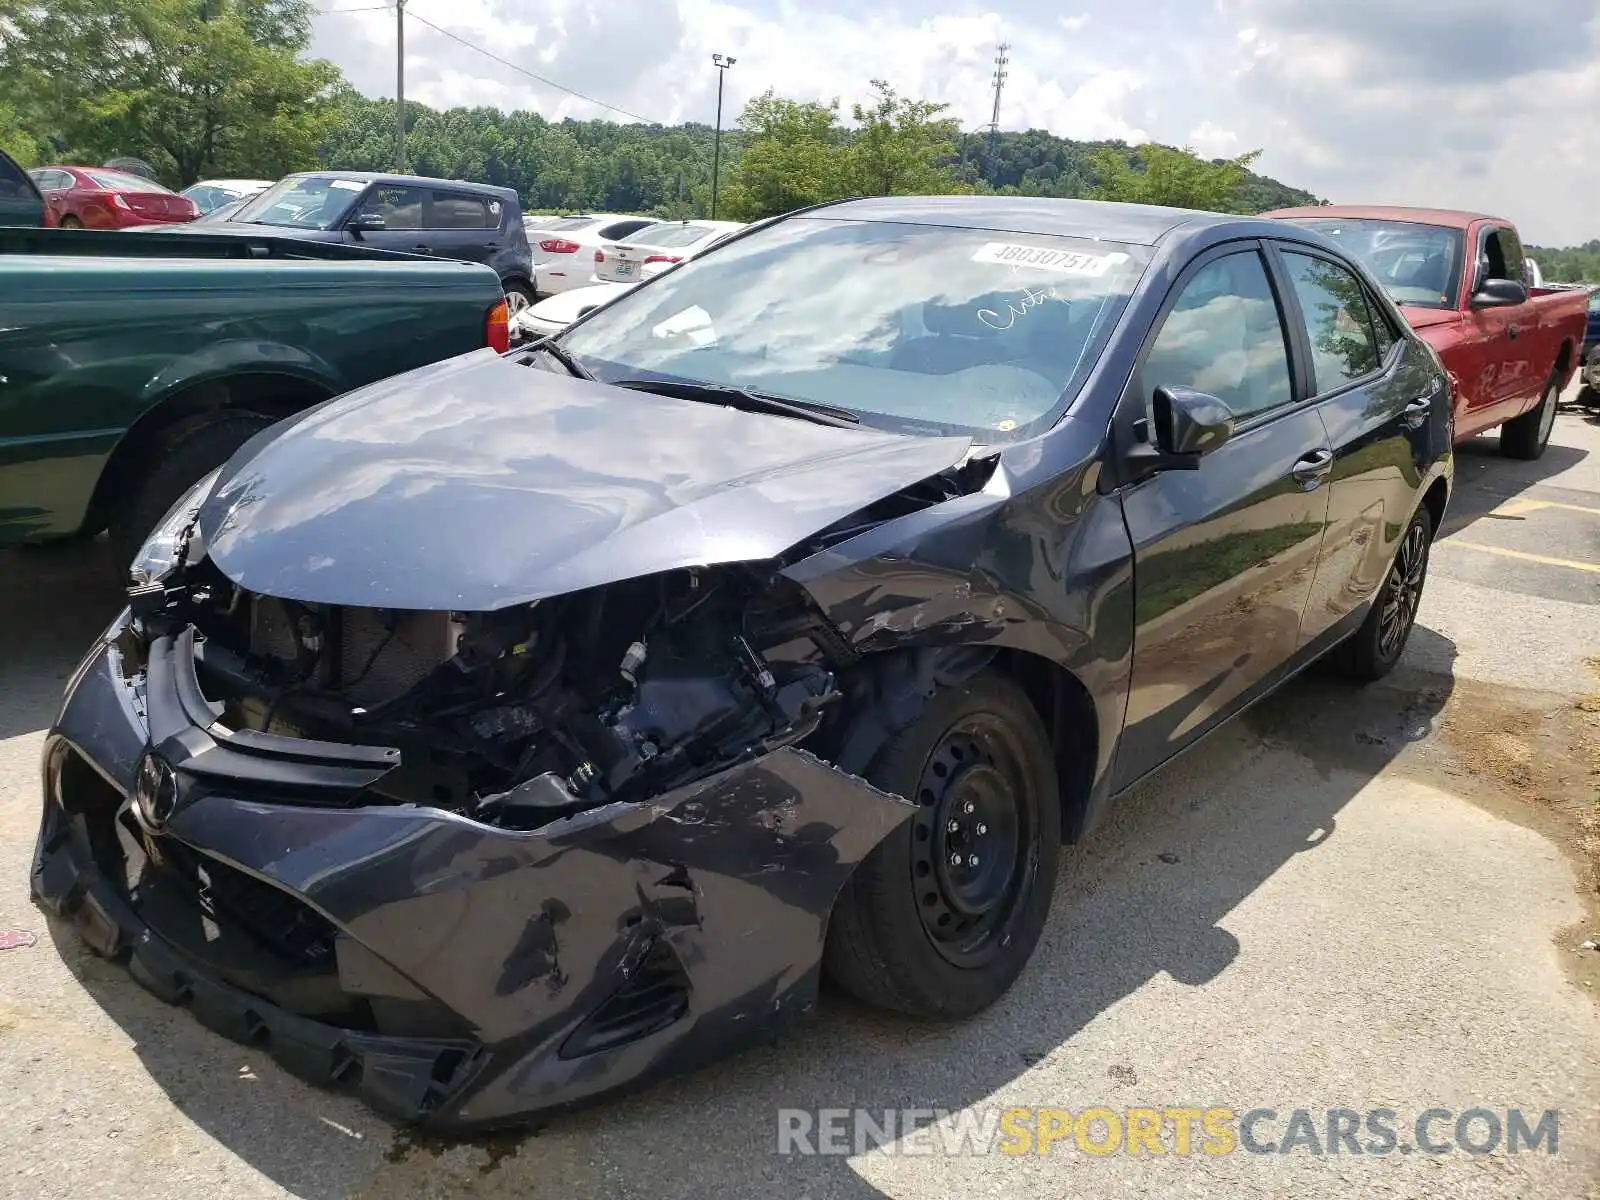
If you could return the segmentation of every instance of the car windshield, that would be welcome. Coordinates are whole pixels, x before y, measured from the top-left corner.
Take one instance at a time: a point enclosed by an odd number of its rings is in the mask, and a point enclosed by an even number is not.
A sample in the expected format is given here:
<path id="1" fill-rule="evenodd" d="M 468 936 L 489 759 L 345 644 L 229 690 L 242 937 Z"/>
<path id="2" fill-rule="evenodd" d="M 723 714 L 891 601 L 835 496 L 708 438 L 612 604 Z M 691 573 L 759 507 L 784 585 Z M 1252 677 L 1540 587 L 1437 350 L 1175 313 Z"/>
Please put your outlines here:
<path id="1" fill-rule="evenodd" d="M 331 175 L 285 179 L 275 184 L 250 201 L 230 218 L 235 222 L 287 227 L 327 230 L 338 224 L 367 187 L 366 183 Z"/>
<path id="2" fill-rule="evenodd" d="M 986 444 L 1020 438 L 1052 424 L 1075 396 L 1150 257 L 1146 248 L 1082 239 L 884 222 L 863 222 L 803 217 L 784 221 L 713 250 L 612 303 L 566 335 L 561 346 L 601 381 L 648 378 L 729 386 L 847 410 L 868 425 L 901 432 L 969 435 Z"/>
<path id="3" fill-rule="evenodd" d="M 1410 222 L 1369 219 L 1313 218 L 1293 222 L 1328 236 L 1365 265 L 1397 304 L 1440 309 L 1454 309 L 1461 282 L 1464 236 L 1460 229 Z"/>
<path id="4" fill-rule="evenodd" d="M 105 171 L 86 171 L 85 173 L 98 187 L 106 190 L 133 193 L 163 193 L 170 194 L 168 189 L 157 182 L 132 175 Z"/>

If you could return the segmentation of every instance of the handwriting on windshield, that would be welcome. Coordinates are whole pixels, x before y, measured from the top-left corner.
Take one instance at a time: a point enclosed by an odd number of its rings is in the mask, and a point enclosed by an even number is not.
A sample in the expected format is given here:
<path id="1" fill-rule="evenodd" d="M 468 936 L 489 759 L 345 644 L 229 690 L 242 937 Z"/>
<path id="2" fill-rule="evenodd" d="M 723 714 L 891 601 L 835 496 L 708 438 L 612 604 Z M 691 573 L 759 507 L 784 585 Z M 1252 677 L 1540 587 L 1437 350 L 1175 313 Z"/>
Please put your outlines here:
<path id="1" fill-rule="evenodd" d="M 978 320 L 989 328 L 999 331 L 1009 330 L 1021 318 L 1052 299 L 1061 299 L 1053 285 L 1047 288 L 1024 287 L 1021 297 L 1008 301 L 1003 312 L 988 308 L 979 309 L 977 313 Z"/>

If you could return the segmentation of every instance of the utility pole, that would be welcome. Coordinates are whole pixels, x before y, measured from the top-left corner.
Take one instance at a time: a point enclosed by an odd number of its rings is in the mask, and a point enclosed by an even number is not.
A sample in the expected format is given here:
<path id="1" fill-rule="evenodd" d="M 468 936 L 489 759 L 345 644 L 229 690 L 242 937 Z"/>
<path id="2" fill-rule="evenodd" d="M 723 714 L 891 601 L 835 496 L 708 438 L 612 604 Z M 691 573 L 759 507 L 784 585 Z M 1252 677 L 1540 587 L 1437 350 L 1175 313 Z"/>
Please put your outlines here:
<path id="1" fill-rule="evenodd" d="M 713 53 L 712 58 L 718 72 L 718 82 L 716 116 L 714 139 L 714 161 L 710 218 L 716 220 L 720 177 L 720 146 L 723 94 L 723 89 L 726 71 L 735 65 L 737 59 L 718 53 Z"/>
<path id="2" fill-rule="evenodd" d="M 404 9 L 406 0 L 396 0 L 397 38 L 396 90 L 397 96 L 396 131 L 396 170 L 401 173 L 406 172 L 404 96 Z"/>
<path id="3" fill-rule="evenodd" d="M 993 77 L 994 92 L 993 105 L 989 129 L 990 173 L 992 178 L 994 172 L 994 162 L 1000 115 L 1001 101 L 1004 83 L 1008 75 L 1006 66 L 1009 62 L 1008 52 L 1011 46 L 1003 42 L 998 46 L 995 61 L 996 67 Z"/>

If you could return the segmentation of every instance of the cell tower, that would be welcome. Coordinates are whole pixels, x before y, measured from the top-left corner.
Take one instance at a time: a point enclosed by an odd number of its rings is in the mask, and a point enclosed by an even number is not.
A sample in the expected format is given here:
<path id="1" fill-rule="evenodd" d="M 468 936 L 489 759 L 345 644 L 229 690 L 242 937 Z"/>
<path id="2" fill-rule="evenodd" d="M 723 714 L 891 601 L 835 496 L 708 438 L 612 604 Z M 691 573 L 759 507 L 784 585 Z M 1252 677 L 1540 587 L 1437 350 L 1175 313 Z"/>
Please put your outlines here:
<path id="1" fill-rule="evenodd" d="M 1008 43 L 1001 43 L 997 48 L 993 78 L 994 96 L 991 120 L 989 124 L 991 147 L 991 154 L 994 140 L 997 136 L 1000 117 L 1001 101 L 1004 83 L 1008 75 L 1006 67 L 1009 62 L 1008 52 L 1011 47 Z"/>

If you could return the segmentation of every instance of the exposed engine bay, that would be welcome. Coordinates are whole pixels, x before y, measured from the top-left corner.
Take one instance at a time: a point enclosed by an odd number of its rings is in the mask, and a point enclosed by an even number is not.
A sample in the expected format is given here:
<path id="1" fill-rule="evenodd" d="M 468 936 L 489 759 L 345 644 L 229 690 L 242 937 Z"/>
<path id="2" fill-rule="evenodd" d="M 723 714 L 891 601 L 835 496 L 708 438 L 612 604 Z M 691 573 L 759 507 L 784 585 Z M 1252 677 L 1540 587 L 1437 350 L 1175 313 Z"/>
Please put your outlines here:
<path id="1" fill-rule="evenodd" d="M 602 803 L 642 799 L 807 737 L 839 694 L 834 672 L 854 658 L 846 644 L 797 588 L 747 566 L 680 570 L 485 613 L 420 612 L 307 604 L 246 592 L 202 563 L 164 610 L 194 625 L 202 640 L 197 660 L 206 694 L 224 706 L 223 723 L 233 729 L 400 749 L 402 765 L 346 802 L 430 805 L 507 828 L 531 829 Z"/>

